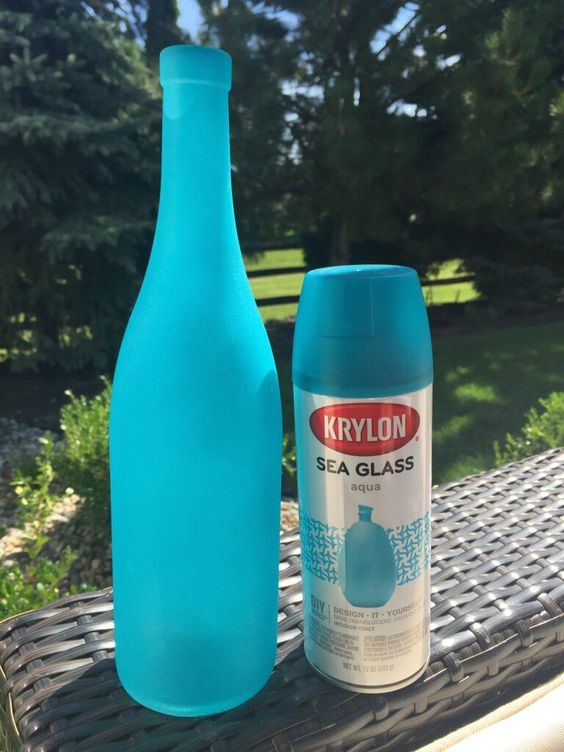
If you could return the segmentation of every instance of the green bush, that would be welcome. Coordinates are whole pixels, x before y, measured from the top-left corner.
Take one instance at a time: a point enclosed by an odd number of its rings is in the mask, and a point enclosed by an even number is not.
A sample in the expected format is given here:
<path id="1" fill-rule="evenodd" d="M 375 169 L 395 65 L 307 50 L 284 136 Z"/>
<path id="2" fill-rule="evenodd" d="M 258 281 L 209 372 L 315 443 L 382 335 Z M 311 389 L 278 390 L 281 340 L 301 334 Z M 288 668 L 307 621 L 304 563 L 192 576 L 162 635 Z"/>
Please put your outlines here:
<path id="1" fill-rule="evenodd" d="M 22 525 L 35 524 L 36 527 L 40 527 L 47 517 L 58 497 L 52 490 L 55 477 L 53 462 L 55 451 L 54 440 L 52 434 L 48 433 L 38 440 L 43 445 L 40 453 L 35 459 L 24 458 L 14 472 L 12 483 L 15 492 L 18 498 L 18 523 Z"/>
<path id="2" fill-rule="evenodd" d="M 43 534 L 44 525 L 55 503 L 65 494 L 77 493 L 84 499 L 84 509 L 90 513 L 94 521 L 107 523 L 109 494 L 107 444 L 110 385 L 105 381 L 103 392 L 91 399 L 73 396 L 69 391 L 70 402 L 61 409 L 61 429 L 64 437 L 58 441 L 49 432 L 40 439 L 42 446 L 37 457 L 23 459 L 16 469 L 12 482 L 18 501 L 18 525 L 23 528 L 25 541 L 20 561 L 16 564 L 0 563 L 0 618 L 39 607 L 53 600 L 76 590 L 67 586 L 67 577 L 76 555 L 68 546 L 55 561 L 43 552 L 49 537 Z M 87 585 L 82 585 L 80 589 L 88 589 Z"/>
<path id="3" fill-rule="evenodd" d="M 555 304 L 559 298 L 562 288 L 562 281 L 557 279 L 551 270 L 542 266 L 531 264 L 527 265 L 495 262 L 487 259 L 476 257 L 468 259 L 464 262 L 465 267 L 474 273 L 474 284 L 483 299 L 492 308 L 503 313 L 517 313 L 541 311 Z"/>
<path id="4" fill-rule="evenodd" d="M 19 498 L 20 520 L 26 522 L 44 520 L 62 494 L 75 492 L 83 499 L 85 511 L 94 523 L 107 526 L 109 518 L 109 483 L 108 428 L 111 387 L 108 381 L 104 381 L 104 387 L 101 393 L 92 398 L 67 393 L 71 400 L 61 409 L 60 427 L 64 437 L 56 443 L 52 435 L 46 434 L 42 439 L 42 450 L 33 462 L 23 461 L 16 470 L 12 483 Z"/>
<path id="5" fill-rule="evenodd" d="M 39 553 L 47 538 L 41 537 L 27 547 L 26 552 L 29 558 L 23 565 L 8 565 L 4 563 L 0 564 L 0 619 L 25 611 L 35 609 L 68 593 L 62 585 L 76 556 L 68 548 L 56 562 Z"/>
<path id="6" fill-rule="evenodd" d="M 64 437 L 56 454 L 54 463 L 56 476 L 67 487 L 71 487 L 84 499 L 85 507 L 96 522 L 108 522 L 110 493 L 109 476 L 108 437 L 111 384 L 104 379 L 104 390 L 93 398 L 78 397 L 69 392 L 70 401 L 61 410 L 61 427 Z"/>
<path id="7" fill-rule="evenodd" d="M 538 400 L 542 409 L 540 411 L 534 407 L 530 409 L 526 416 L 526 421 L 518 435 L 506 434 L 503 449 L 497 441 L 494 445 L 495 458 L 498 465 L 514 460 L 518 460 L 544 451 L 550 448 L 564 446 L 564 392 L 553 392 L 547 398 Z"/>

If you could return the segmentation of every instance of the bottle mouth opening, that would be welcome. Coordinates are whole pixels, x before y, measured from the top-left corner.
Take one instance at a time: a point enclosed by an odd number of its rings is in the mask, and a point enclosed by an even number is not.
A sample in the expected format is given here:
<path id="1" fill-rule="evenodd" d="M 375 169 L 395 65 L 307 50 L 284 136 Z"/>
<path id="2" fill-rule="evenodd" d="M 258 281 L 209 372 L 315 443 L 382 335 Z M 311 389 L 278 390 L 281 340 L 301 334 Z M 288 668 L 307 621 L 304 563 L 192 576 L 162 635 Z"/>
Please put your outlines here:
<path id="1" fill-rule="evenodd" d="M 160 57 L 160 81 L 162 86 L 184 84 L 190 84 L 214 86 L 228 91 L 231 87 L 231 80 L 232 70 L 231 57 L 225 51 L 215 48 L 196 45 L 173 45 L 162 50 Z"/>

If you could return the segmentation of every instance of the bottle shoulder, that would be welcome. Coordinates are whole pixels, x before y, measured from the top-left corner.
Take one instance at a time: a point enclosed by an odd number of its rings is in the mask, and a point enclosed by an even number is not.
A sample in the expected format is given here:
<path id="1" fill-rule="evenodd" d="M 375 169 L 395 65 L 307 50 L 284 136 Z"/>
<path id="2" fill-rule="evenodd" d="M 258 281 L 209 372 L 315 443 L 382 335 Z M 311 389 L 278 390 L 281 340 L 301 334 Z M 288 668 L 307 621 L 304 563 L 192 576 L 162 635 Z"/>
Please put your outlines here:
<path id="1" fill-rule="evenodd" d="M 116 379 L 122 374 L 129 381 L 141 382 L 154 378 L 163 383 L 181 381 L 185 383 L 190 382 L 197 391 L 215 388 L 223 391 L 234 382 L 258 383 L 267 378 L 270 373 L 276 373 L 274 358 L 267 333 L 253 301 L 251 309 L 233 311 L 218 309 L 185 309 L 179 310 L 136 306 L 128 324 L 119 353 L 116 369 Z"/>
<path id="2" fill-rule="evenodd" d="M 166 341 L 168 331 L 195 340 L 221 336 L 232 338 L 254 337 L 260 339 L 266 336 L 265 328 L 246 279 L 241 280 L 233 280 L 228 286 L 217 286 L 213 284 L 190 281 L 180 281 L 171 285 L 159 284 L 158 280 L 147 278 L 144 282 L 132 311 L 126 330 L 126 335 L 141 332 L 147 336 L 155 336 Z"/>

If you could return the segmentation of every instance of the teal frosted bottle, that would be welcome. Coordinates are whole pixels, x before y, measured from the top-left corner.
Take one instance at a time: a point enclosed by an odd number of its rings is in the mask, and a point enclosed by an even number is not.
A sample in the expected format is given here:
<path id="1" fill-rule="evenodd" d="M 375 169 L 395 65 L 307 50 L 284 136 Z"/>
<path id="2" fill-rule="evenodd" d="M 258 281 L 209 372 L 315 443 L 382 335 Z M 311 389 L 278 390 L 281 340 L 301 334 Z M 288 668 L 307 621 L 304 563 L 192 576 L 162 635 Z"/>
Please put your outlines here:
<path id="1" fill-rule="evenodd" d="M 132 698 L 155 710 L 181 717 L 217 713 L 242 703 L 262 688 L 273 668 L 276 644 L 281 438 L 281 413 L 278 381 L 270 345 L 247 280 L 238 243 L 231 192 L 228 109 L 232 59 L 219 49 L 176 45 L 161 52 L 160 73 L 164 92 L 161 195 L 155 238 L 148 269 L 122 343 L 115 374 L 110 419 L 113 566 L 117 673 Z"/>
<path id="2" fill-rule="evenodd" d="M 396 568 L 393 550 L 384 528 L 371 520 L 373 508 L 367 505 L 358 505 L 359 520 L 346 531 L 338 559 L 339 585 L 344 596 L 350 604 L 358 607 L 373 608 L 385 605 L 393 595 L 396 585 Z"/>

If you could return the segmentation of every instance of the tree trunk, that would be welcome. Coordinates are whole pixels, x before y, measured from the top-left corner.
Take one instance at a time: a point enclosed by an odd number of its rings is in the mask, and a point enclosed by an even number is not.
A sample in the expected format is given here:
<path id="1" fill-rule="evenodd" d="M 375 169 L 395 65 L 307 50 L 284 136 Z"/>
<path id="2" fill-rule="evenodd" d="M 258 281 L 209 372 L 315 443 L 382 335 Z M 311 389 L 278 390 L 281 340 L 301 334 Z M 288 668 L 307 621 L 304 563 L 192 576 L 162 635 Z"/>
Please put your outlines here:
<path id="1" fill-rule="evenodd" d="M 337 220 L 332 232 L 329 251 L 329 264 L 334 266 L 337 265 L 342 265 L 350 263 L 350 242 L 348 222 L 346 218 L 342 217 Z"/>

